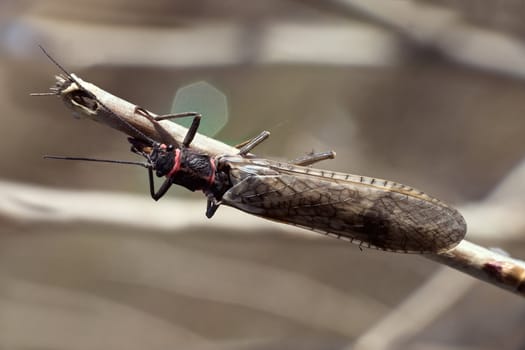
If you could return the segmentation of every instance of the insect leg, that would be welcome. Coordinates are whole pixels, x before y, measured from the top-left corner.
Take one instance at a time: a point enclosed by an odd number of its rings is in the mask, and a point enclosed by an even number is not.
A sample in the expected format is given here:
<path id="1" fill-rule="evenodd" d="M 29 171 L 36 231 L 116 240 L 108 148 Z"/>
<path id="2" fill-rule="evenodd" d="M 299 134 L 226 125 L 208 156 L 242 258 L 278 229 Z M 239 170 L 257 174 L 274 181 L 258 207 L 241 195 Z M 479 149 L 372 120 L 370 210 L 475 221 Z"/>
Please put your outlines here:
<path id="1" fill-rule="evenodd" d="M 184 112 L 186 113 L 173 114 L 169 114 L 155 117 L 153 118 L 157 121 L 168 119 L 180 118 L 185 117 L 193 117 L 192 123 L 190 127 L 187 132 L 183 141 L 183 146 L 189 147 L 195 136 L 199 127 L 202 115 L 196 112 Z"/>
<path id="2" fill-rule="evenodd" d="M 262 136 L 262 134 L 269 133 L 270 132 L 264 131 L 263 132 L 255 137 L 244 141 L 234 146 L 235 148 L 240 149 L 242 148 L 253 141 L 255 139 Z M 254 145 L 252 148 L 255 147 Z M 267 135 L 266 137 L 268 137 Z"/>
<path id="3" fill-rule="evenodd" d="M 134 145 L 131 141 L 129 142 L 133 144 L 132 145 L 130 149 L 130 151 L 140 156 L 146 157 L 145 153 L 141 150 L 138 149 L 136 145 Z M 127 140 L 135 140 L 130 138 L 130 139 Z"/>
<path id="4" fill-rule="evenodd" d="M 155 191 L 154 185 L 154 181 L 153 172 L 152 168 L 148 168 L 148 170 L 149 184 L 151 197 L 156 201 L 157 201 L 163 196 L 164 196 L 172 184 L 172 182 L 171 178 L 167 178 L 161 186 L 158 191 Z"/>
<path id="5" fill-rule="evenodd" d="M 307 166 L 323 160 L 332 159 L 334 159 L 336 154 L 334 151 L 326 151 L 328 152 L 310 153 L 303 156 L 290 161 L 291 164 L 302 166 Z"/>
<path id="6" fill-rule="evenodd" d="M 146 117 L 149 121 L 157 122 L 163 120 L 179 118 L 186 117 L 194 117 L 191 125 L 184 139 L 183 144 L 186 148 L 190 145 L 196 134 L 200 124 L 201 114 L 197 112 L 188 112 L 155 116 L 151 115 L 148 111 L 142 108 L 137 106 L 134 111 Z"/>
<path id="7" fill-rule="evenodd" d="M 145 117 L 149 120 L 153 122 L 156 122 L 155 117 L 142 107 L 136 106 L 135 109 L 135 113 L 139 114 Z"/>
<path id="8" fill-rule="evenodd" d="M 152 115 L 146 110 L 141 107 L 137 106 L 135 108 L 135 113 L 139 114 L 143 116 L 149 120 L 153 125 L 155 129 L 159 134 L 161 137 L 162 142 L 166 144 L 170 144 L 178 147 L 178 143 L 177 142 L 171 134 L 161 125 L 158 122 L 153 115 Z"/>
<path id="9" fill-rule="evenodd" d="M 139 106 L 135 106 L 135 113 L 141 114 L 141 115 L 145 117 L 151 121 L 159 121 L 169 119 L 173 119 L 185 117 L 201 117 L 201 114 L 197 112 L 186 112 L 182 113 L 168 114 L 157 116 L 152 115 L 150 112 Z"/>
<path id="10" fill-rule="evenodd" d="M 209 218 L 213 217 L 213 216 L 220 205 L 220 202 L 217 201 L 213 195 L 209 195 L 208 197 L 206 213 L 206 217 Z"/>
<path id="11" fill-rule="evenodd" d="M 194 112 L 185 112 L 183 113 L 169 114 L 158 116 L 152 117 L 157 121 L 179 118 L 188 117 L 193 117 L 192 123 L 186 134 L 183 144 L 185 147 L 189 147 L 197 132 L 202 116 L 200 113 Z"/>
<path id="12" fill-rule="evenodd" d="M 190 127 L 187 132 L 183 141 L 183 145 L 186 147 L 190 147 L 189 146 L 193 140 L 197 132 L 198 128 L 200 124 L 201 116 L 200 114 L 196 115 L 195 115 L 192 121 L 192 123 Z"/>
<path id="13" fill-rule="evenodd" d="M 162 115 L 153 117 L 155 120 L 159 121 L 169 119 L 173 119 L 185 117 L 201 117 L 201 114 L 197 112 L 186 112 L 182 113 L 179 113 Z"/>
<path id="14" fill-rule="evenodd" d="M 239 155 L 244 156 L 246 156 L 252 149 L 265 140 L 270 136 L 270 132 L 268 131 L 263 131 L 257 136 L 247 141 L 243 142 L 240 146 L 241 147 L 239 150 Z"/>

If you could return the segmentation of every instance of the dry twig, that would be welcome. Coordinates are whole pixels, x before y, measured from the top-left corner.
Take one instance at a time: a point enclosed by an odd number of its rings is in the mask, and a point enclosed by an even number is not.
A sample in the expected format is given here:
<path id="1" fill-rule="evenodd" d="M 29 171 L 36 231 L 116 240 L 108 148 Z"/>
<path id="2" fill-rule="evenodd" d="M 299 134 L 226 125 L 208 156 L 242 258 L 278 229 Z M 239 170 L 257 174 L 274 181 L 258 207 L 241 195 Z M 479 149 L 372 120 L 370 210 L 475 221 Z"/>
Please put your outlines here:
<path id="1" fill-rule="evenodd" d="M 511 35 L 474 26 L 463 20 L 458 14 L 442 6 L 435 6 L 415 1 L 387 2 L 376 0 L 361 1 L 357 0 L 333 0 L 332 4 L 336 4 L 349 11 L 352 16 L 356 12 L 360 13 L 369 19 L 391 29 L 404 38 L 419 46 L 434 50 L 452 61 L 474 68 L 523 79 L 525 75 L 525 47 L 520 39 Z"/>
<path id="2" fill-rule="evenodd" d="M 77 114 L 108 125 L 132 136 L 139 136 L 136 132 L 113 115 L 116 114 L 121 118 L 132 125 L 147 136 L 159 141 L 163 141 L 163 137 L 148 120 L 136 112 L 136 105 L 123 100 L 73 75 L 73 77 L 83 88 L 79 88 L 75 82 L 57 76 L 57 84 L 53 91 Z M 445 252 L 437 254 L 426 254 L 422 256 L 454 268 L 472 276 L 513 292 L 525 296 L 525 263 L 500 253 L 489 250 L 464 240 L 457 246 Z M 192 147 L 209 155 L 228 154 L 235 154 L 238 150 L 216 140 L 198 134 L 192 143 Z M 178 142 L 182 141 L 186 132 L 185 128 L 170 122 L 160 122 Z M 88 97 L 86 90 L 93 95 Z"/>
<path id="3" fill-rule="evenodd" d="M 443 266 L 421 286 L 410 295 L 397 307 L 392 310 L 376 324 L 368 329 L 364 334 L 360 335 L 356 341 L 348 347 L 348 350 L 377 350 L 390 349 L 418 334 L 459 300 L 470 288 L 474 284 L 474 280 L 466 279 Z M 441 298 L 435 298 L 436 290 L 440 291 Z"/>

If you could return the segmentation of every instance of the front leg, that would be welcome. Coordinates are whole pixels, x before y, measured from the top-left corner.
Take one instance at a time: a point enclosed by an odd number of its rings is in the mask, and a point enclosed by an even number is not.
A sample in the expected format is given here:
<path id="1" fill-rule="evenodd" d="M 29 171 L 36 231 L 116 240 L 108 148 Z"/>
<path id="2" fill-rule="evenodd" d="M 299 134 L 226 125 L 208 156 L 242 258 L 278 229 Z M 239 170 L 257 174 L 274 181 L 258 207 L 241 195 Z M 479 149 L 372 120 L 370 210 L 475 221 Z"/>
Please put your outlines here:
<path id="1" fill-rule="evenodd" d="M 158 191 L 155 191 L 153 172 L 152 168 L 148 168 L 149 183 L 150 193 L 151 197 L 157 202 L 160 198 L 164 196 L 171 186 L 173 182 L 172 181 L 171 177 L 166 178 L 166 179 L 161 186 Z"/>
<path id="2" fill-rule="evenodd" d="M 220 205 L 221 203 L 212 195 L 214 194 L 208 194 L 207 206 L 206 213 L 206 217 L 208 218 L 212 218 L 215 213 Z"/>
<path id="3" fill-rule="evenodd" d="M 186 134 L 185 138 L 183 141 L 183 146 L 188 147 L 191 143 L 197 132 L 202 117 L 200 113 L 194 112 L 188 112 L 162 115 L 158 116 L 154 116 L 141 107 L 137 106 L 135 108 L 135 112 L 145 117 L 156 125 L 159 125 L 157 121 L 180 118 L 189 117 L 193 117 L 192 123 Z M 171 143 L 175 145 L 175 142 L 169 142 Z M 166 131 L 163 129 L 164 133 Z M 171 139 L 173 137 L 170 135 Z"/>
<path id="4" fill-rule="evenodd" d="M 183 145 L 188 148 L 191 143 L 197 132 L 202 116 L 200 113 L 194 112 L 186 112 L 184 113 L 170 114 L 152 117 L 157 121 L 179 118 L 189 117 L 193 117 L 192 123 L 186 134 Z"/>
<path id="5" fill-rule="evenodd" d="M 152 124 L 155 130 L 159 134 L 161 142 L 169 145 L 173 145 L 178 147 L 178 143 L 172 135 L 155 119 L 155 117 L 146 110 L 139 106 L 135 106 L 135 113 L 140 115 L 144 117 L 149 120 Z"/>

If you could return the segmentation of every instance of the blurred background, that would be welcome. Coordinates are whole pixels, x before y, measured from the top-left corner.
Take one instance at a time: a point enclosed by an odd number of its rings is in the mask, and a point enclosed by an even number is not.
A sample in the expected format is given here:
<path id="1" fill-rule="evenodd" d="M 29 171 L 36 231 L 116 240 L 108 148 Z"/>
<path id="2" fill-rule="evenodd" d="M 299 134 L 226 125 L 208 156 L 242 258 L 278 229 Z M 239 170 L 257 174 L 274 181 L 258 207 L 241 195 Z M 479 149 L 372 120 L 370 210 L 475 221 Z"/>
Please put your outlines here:
<path id="1" fill-rule="evenodd" d="M 43 92 L 53 85 L 58 70 L 38 49 L 39 43 L 72 72 L 116 95 L 159 114 L 169 113 L 175 101 L 176 109 L 190 109 L 205 112 L 203 123 L 218 140 L 234 145 L 268 129 L 273 136 L 255 150 L 258 155 L 275 159 L 292 159 L 311 151 L 336 150 L 338 158 L 318 164 L 322 168 L 389 179 L 413 186 L 460 208 L 469 225 L 468 239 L 486 246 L 496 246 L 519 258 L 525 257 L 524 189 L 525 121 L 525 4 L 518 0 L 485 2 L 441 0 L 395 1 L 361 0 L 155 1 L 0 1 L 0 281 L 0 349 L 495 349 L 525 349 L 525 305 L 517 296 L 420 257 L 360 249 L 354 245 L 264 221 L 222 206 L 212 220 L 204 218 L 205 200 L 201 194 L 175 188 L 157 204 L 149 198 L 145 169 L 73 162 L 43 161 L 43 154 L 69 155 L 134 160 L 124 134 L 87 120 L 78 120 L 56 97 L 29 97 L 29 92 Z"/>

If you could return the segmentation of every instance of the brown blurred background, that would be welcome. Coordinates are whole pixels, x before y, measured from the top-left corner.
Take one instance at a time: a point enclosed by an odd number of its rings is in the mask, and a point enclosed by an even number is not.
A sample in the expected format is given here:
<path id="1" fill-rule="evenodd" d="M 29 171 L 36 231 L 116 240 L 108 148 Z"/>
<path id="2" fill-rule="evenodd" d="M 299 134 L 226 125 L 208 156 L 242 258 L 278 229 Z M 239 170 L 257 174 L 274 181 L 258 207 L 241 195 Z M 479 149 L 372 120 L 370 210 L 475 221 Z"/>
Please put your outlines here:
<path id="1" fill-rule="evenodd" d="M 525 349 L 525 307 L 521 298 L 451 270 L 440 271 L 443 281 L 405 315 L 403 306 L 441 267 L 420 257 L 366 250 L 334 239 L 287 234 L 280 227 L 262 229 L 254 218 L 252 230 L 235 224 L 246 216 L 222 207 L 215 215 L 230 218 L 228 225 L 214 225 L 215 218 L 188 227 L 184 232 L 106 223 L 102 220 L 27 220 L 11 215 L 10 206 L 18 206 L 6 189 L 30 185 L 78 191 L 79 196 L 95 190 L 102 206 L 124 191 L 149 200 L 144 169 L 93 164 L 41 160 L 44 153 L 133 160 L 123 134 L 89 121 L 74 119 L 59 99 L 27 96 L 30 92 L 46 91 L 59 71 L 37 48 L 40 43 L 60 62 L 85 80 L 157 113 L 169 113 L 177 89 L 195 82 L 206 81 L 227 95 L 229 119 L 215 138 L 234 145 L 264 130 L 272 131 L 271 139 L 257 148 L 257 155 L 289 160 L 312 150 L 337 150 L 337 159 L 319 164 L 323 168 L 390 179 L 411 185 L 462 208 L 487 206 L 494 190 L 521 161 L 525 151 L 525 5 L 517 0 L 491 2 L 430 0 L 409 1 L 297 0 L 239 1 L 77 1 L 49 0 L 0 2 L 0 93 L 1 123 L 0 201 L 0 349 L 319 349 L 382 348 L 363 341 L 387 315 L 400 313 L 406 325 L 425 317 L 410 333 L 389 327 L 391 334 L 379 332 L 389 349 Z M 471 228 L 467 238 L 481 244 L 500 247 L 517 257 L 525 257 L 525 234 L 506 220 L 498 221 L 515 235 L 465 215 Z M 521 218 L 525 191 L 520 176 L 497 199 Z M 204 217 L 205 199 L 177 188 L 167 196 L 189 202 Z M 141 210 L 155 213 L 158 204 L 148 200 Z M 449 304 L 437 309 L 430 306 L 445 301 Z M 173 210 L 173 217 L 189 215 Z M 125 203 L 114 209 L 126 212 Z M 493 234 L 481 235 L 482 228 Z"/>

